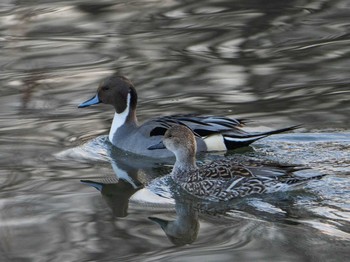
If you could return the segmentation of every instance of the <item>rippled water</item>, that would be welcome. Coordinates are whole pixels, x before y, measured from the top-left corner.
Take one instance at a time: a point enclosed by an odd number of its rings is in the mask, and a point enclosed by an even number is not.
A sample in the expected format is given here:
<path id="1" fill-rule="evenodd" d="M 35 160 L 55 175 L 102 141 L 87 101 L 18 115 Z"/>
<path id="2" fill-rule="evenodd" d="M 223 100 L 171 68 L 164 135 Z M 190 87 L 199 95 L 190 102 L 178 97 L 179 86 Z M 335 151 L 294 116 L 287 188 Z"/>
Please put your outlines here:
<path id="1" fill-rule="evenodd" d="M 350 181 L 350 156 L 349 25 L 350 5 L 347 1 L 105 1 L 17 1 L 8 0 L 0 2 L 0 150 L 0 261 L 7 261 L 313 261 L 350 261 Z M 312 167 L 312 172 L 328 173 L 327 177 L 294 192 L 249 198 L 223 207 L 198 206 L 171 198 L 155 198 L 147 190 L 157 190 L 157 177 L 168 172 L 169 168 L 142 158 L 131 159 L 111 147 L 104 136 L 108 131 L 113 109 L 103 105 L 83 110 L 75 107 L 94 93 L 99 81 L 115 71 L 132 79 L 139 93 L 138 117 L 141 122 L 152 116 L 176 113 L 198 113 L 253 118 L 252 129 L 267 129 L 302 123 L 304 127 L 293 133 L 276 136 L 256 142 L 252 148 L 228 153 L 226 157 L 272 161 L 287 164 L 303 164 Z M 172 220 L 182 235 L 175 241 L 149 217 Z M 79 180 L 98 181 L 103 194 Z M 200 160 L 214 159 L 223 155 L 205 155 Z M 129 178 L 117 180 L 116 176 L 129 174 Z"/>

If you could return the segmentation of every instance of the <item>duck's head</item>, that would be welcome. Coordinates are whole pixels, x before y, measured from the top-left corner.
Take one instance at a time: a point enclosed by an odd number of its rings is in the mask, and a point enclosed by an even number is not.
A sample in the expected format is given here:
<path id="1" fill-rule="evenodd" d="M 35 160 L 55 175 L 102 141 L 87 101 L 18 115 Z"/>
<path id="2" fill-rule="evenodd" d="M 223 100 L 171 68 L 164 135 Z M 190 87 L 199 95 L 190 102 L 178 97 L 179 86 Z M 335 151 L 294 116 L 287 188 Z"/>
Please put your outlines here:
<path id="1" fill-rule="evenodd" d="M 174 125 L 167 130 L 163 137 L 163 141 L 158 144 L 149 147 L 150 150 L 166 148 L 174 153 L 177 159 L 181 160 L 186 159 L 191 159 L 195 157 L 196 151 L 196 142 L 195 137 L 192 131 L 188 127 L 181 125 Z"/>
<path id="2" fill-rule="evenodd" d="M 196 218 L 188 217 L 183 218 L 179 217 L 174 221 L 169 221 L 156 217 L 149 217 L 150 220 L 156 223 L 161 226 L 169 240 L 176 246 L 181 246 L 193 243 L 197 238 L 199 230 L 200 225 L 197 216 Z M 189 216 L 193 214 L 187 215 Z"/>
<path id="3" fill-rule="evenodd" d="M 130 80 L 123 76 L 113 75 L 102 81 L 99 86 L 96 95 L 90 99 L 82 103 L 77 107 L 81 108 L 88 107 L 88 106 L 100 103 L 108 104 L 112 105 L 115 109 L 116 113 L 120 114 L 130 109 L 135 110 L 137 103 L 137 94 L 135 88 Z"/>

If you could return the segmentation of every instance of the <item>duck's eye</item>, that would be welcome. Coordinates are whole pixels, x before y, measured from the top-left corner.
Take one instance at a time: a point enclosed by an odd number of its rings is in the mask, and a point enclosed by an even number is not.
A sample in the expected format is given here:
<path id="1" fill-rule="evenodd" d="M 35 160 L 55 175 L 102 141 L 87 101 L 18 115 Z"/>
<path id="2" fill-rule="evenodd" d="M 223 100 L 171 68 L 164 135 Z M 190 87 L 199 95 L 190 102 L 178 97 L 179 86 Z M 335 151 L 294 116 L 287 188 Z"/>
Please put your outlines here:
<path id="1" fill-rule="evenodd" d="M 109 90 L 109 86 L 103 86 L 102 89 L 104 91 L 108 91 Z"/>

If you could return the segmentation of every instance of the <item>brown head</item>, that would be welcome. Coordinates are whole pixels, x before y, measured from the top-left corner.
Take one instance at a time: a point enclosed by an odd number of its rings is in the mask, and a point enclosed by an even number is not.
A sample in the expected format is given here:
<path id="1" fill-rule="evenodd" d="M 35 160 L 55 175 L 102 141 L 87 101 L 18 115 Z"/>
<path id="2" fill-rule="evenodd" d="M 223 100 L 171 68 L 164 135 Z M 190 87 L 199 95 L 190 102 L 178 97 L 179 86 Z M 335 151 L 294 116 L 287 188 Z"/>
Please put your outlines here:
<path id="1" fill-rule="evenodd" d="M 187 127 L 182 125 L 175 125 L 173 126 L 167 130 L 163 138 L 163 142 L 166 148 L 171 151 L 177 156 L 180 154 L 182 155 L 191 156 L 191 157 L 195 155 L 196 153 L 196 141 L 194 135 L 191 130 Z"/>
<path id="2" fill-rule="evenodd" d="M 129 106 L 130 111 L 135 111 L 137 103 L 137 94 L 135 89 L 133 85 L 130 80 L 123 76 L 113 75 L 106 79 L 101 82 L 99 86 L 97 91 L 97 95 L 85 102 L 79 105 L 79 107 L 86 107 L 95 104 L 101 103 L 108 104 L 112 105 L 115 109 L 115 111 L 119 114 L 123 112 L 127 109 L 127 104 L 130 103 Z M 130 101 L 128 101 L 128 97 L 130 97 Z"/>
<path id="3" fill-rule="evenodd" d="M 149 150 L 161 149 L 166 148 L 174 153 L 176 157 L 176 161 L 172 172 L 173 174 L 191 170 L 197 168 L 196 163 L 195 154 L 196 156 L 196 140 L 194 135 L 190 129 L 182 125 L 174 125 L 168 129 L 164 135 L 163 140 L 159 143 L 148 147 Z"/>
<path id="4" fill-rule="evenodd" d="M 117 113 L 122 113 L 126 109 L 128 101 L 128 96 L 130 93 L 130 109 L 136 109 L 137 101 L 137 94 L 135 89 L 133 85 L 130 80 L 123 76 L 114 75 L 102 81 L 99 86 L 97 93 L 101 103 L 109 104 L 114 106 Z"/>

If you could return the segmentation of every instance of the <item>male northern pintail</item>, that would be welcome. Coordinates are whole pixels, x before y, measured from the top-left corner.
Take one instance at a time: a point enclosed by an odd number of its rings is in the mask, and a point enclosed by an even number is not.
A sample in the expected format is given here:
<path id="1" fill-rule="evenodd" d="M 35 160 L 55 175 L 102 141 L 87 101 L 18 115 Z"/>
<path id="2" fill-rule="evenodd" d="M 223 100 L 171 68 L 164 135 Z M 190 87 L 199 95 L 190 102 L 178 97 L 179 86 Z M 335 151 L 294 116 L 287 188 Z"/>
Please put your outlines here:
<path id="1" fill-rule="evenodd" d="M 177 158 L 171 173 L 173 180 L 189 193 L 197 197 L 217 201 L 227 200 L 252 194 L 269 193 L 288 190 L 304 183 L 309 180 L 320 179 L 325 175 L 320 175 L 309 177 L 301 177 L 293 174 L 293 168 L 290 170 L 286 169 L 265 167 L 239 165 L 231 160 L 227 160 L 216 161 L 203 166 L 197 167 L 196 162 L 196 140 L 191 130 L 184 126 L 176 125 L 167 130 L 164 136 L 163 141 L 148 148 L 151 150 L 165 147 L 174 153 Z"/>
<path id="2" fill-rule="evenodd" d="M 109 140 L 115 146 L 123 150 L 142 155 L 153 157 L 169 157 L 173 155 L 165 149 L 156 152 L 147 150 L 149 146 L 161 141 L 162 137 L 168 128 L 176 124 L 181 124 L 188 127 L 197 134 L 197 151 L 217 151 L 234 149 L 248 145 L 257 140 L 272 134 L 275 134 L 295 129 L 297 126 L 288 127 L 267 132 L 247 132 L 241 129 L 244 124 L 244 120 L 236 119 L 225 117 L 186 115 L 175 115 L 156 118 L 146 122 L 141 125 L 138 125 L 136 114 L 137 94 L 133 84 L 126 77 L 113 75 L 102 82 L 99 87 L 95 96 L 77 107 L 81 108 L 100 103 L 110 104 L 115 108 L 115 112 L 111 128 L 109 134 Z"/>

